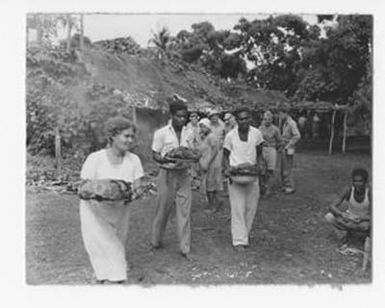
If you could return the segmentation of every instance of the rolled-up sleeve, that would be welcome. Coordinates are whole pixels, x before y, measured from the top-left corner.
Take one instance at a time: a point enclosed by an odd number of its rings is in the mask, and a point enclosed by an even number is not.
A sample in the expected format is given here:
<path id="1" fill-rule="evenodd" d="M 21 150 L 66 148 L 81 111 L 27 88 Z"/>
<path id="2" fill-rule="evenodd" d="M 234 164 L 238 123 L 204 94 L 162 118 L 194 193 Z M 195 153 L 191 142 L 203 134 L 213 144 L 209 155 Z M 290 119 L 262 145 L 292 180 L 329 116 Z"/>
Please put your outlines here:
<path id="1" fill-rule="evenodd" d="M 93 179 L 95 178 L 96 168 L 96 158 L 94 153 L 93 153 L 88 156 L 81 169 L 81 173 L 80 175 L 81 179 Z"/>
<path id="2" fill-rule="evenodd" d="M 264 140 L 262 133 L 258 130 L 257 132 L 256 130 L 255 139 L 256 146 L 258 146 L 262 144 L 263 144 Z"/>
<path id="3" fill-rule="evenodd" d="M 180 145 L 185 147 L 192 148 L 193 148 L 194 134 L 192 129 L 190 129 L 184 128 L 182 132 L 181 140 Z"/>
<path id="4" fill-rule="evenodd" d="M 163 148 L 163 133 L 162 135 L 161 131 L 157 131 L 154 133 L 152 145 L 152 150 L 155 152 L 161 152 Z"/>
<path id="5" fill-rule="evenodd" d="M 231 152 L 232 150 L 232 144 L 231 135 L 229 132 L 225 137 L 223 147 L 229 151 Z"/>
<path id="6" fill-rule="evenodd" d="M 136 157 L 135 162 L 134 176 L 134 180 L 137 180 L 143 177 L 144 173 L 142 164 L 140 159 L 137 155 Z"/>
<path id="7" fill-rule="evenodd" d="M 276 142 L 278 146 L 282 146 L 281 145 L 283 141 L 281 134 L 279 129 L 277 128 L 275 131 L 274 137 L 275 137 Z"/>
<path id="8" fill-rule="evenodd" d="M 289 125 L 291 136 L 290 140 L 289 141 L 287 146 L 290 147 L 294 147 L 296 143 L 300 140 L 301 136 L 301 135 L 298 128 L 296 123 L 294 122 L 296 121 L 291 121 Z"/>

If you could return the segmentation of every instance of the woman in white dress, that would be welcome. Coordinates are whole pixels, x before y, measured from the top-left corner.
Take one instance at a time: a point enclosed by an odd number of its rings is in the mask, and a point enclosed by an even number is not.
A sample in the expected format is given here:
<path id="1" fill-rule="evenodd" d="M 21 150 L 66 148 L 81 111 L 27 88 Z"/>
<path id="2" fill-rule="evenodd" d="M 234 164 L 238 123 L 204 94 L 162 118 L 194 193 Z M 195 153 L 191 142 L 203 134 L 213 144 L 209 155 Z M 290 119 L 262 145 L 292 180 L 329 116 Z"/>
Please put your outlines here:
<path id="1" fill-rule="evenodd" d="M 130 206 L 126 201 L 110 201 L 80 200 L 80 211 L 81 231 L 85 248 L 89 256 L 98 283 L 110 282 L 115 283 L 124 283 L 127 279 L 127 264 L 125 254 L 125 247 L 127 236 Z M 140 194 L 140 179 L 143 175 L 143 170 L 141 162 L 138 156 L 130 152 L 133 145 L 136 133 L 136 127 L 127 119 L 120 117 L 110 118 L 106 123 L 106 132 L 108 139 L 108 144 L 107 148 L 100 150 L 89 155 L 84 164 L 81 171 L 81 178 L 93 180 L 102 179 L 110 179 L 123 180 L 132 184 L 133 190 L 136 194 Z"/>

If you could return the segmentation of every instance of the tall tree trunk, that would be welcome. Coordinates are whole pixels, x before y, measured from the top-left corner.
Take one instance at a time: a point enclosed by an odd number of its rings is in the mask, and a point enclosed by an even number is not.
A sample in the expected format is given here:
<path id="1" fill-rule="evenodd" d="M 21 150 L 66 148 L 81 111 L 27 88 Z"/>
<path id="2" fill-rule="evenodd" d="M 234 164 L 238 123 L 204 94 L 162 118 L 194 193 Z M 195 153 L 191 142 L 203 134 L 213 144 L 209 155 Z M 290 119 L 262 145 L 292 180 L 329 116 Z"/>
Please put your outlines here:
<path id="1" fill-rule="evenodd" d="M 55 150 L 56 168 L 56 174 L 57 178 L 59 178 L 61 174 L 62 166 L 62 162 L 61 143 L 61 138 L 59 130 L 59 128 L 56 128 L 55 131 Z"/>
<path id="2" fill-rule="evenodd" d="M 67 23 L 67 47 L 66 49 L 68 53 L 70 52 L 71 44 L 71 35 L 72 25 L 71 18 L 70 14 L 68 14 L 66 15 Z"/>
<path id="3" fill-rule="evenodd" d="M 136 124 L 137 126 L 137 109 L 135 105 L 134 105 L 132 109 L 132 120 L 135 126 Z"/>
<path id="4" fill-rule="evenodd" d="M 80 14 L 80 50 L 83 50 L 84 46 L 84 14 Z"/>
<path id="5" fill-rule="evenodd" d="M 346 145 L 347 131 L 347 123 L 348 111 L 345 111 L 344 115 L 343 124 L 343 134 L 342 149 L 342 153 L 345 153 L 346 149 Z"/>
<path id="6" fill-rule="evenodd" d="M 329 143 L 329 155 L 333 154 L 332 153 L 333 145 L 333 143 L 335 132 L 335 124 L 336 110 L 333 110 L 333 112 L 331 122 L 331 133 Z"/>

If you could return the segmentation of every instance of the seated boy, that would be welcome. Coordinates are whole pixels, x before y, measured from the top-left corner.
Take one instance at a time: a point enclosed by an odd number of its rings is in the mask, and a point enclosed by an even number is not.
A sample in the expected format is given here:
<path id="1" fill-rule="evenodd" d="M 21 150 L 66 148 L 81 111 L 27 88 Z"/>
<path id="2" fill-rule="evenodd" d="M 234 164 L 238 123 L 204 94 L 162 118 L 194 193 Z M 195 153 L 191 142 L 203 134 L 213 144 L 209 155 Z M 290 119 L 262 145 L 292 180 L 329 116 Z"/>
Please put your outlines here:
<path id="1" fill-rule="evenodd" d="M 368 185 L 368 173 L 365 169 L 357 168 L 352 171 L 352 186 L 346 187 L 340 195 L 330 204 L 329 208 L 330 212 L 326 214 L 325 219 L 335 227 L 340 230 L 347 231 L 347 233 L 344 239 L 345 244 L 352 232 L 358 232 L 369 235 L 371 223 L 371 191 Z M 346 211 L 341 210 L 340 208 L 344 201 L 347 201 L 348 207 Z"/>

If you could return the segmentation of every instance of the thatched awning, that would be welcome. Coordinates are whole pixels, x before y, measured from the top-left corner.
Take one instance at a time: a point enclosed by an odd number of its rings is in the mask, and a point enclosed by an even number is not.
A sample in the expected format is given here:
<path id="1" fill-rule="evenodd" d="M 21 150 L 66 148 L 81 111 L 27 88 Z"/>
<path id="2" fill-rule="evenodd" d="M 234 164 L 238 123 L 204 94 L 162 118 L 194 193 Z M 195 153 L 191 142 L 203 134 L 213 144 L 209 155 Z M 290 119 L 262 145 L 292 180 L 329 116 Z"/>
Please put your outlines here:
<path id="1" fill-rule="evenodd" d="M 335 110 L 349 110 L 350 106 L 346 105 L 342 105 L 334 104 L 330 102 L 321 101 L 313 102 L 306 101 L 302 102 L 298 102 L 292 103 L 291 109 L 295 110 L 302 111 L 310 110 L 320 112 L 331 112 Z"/>

